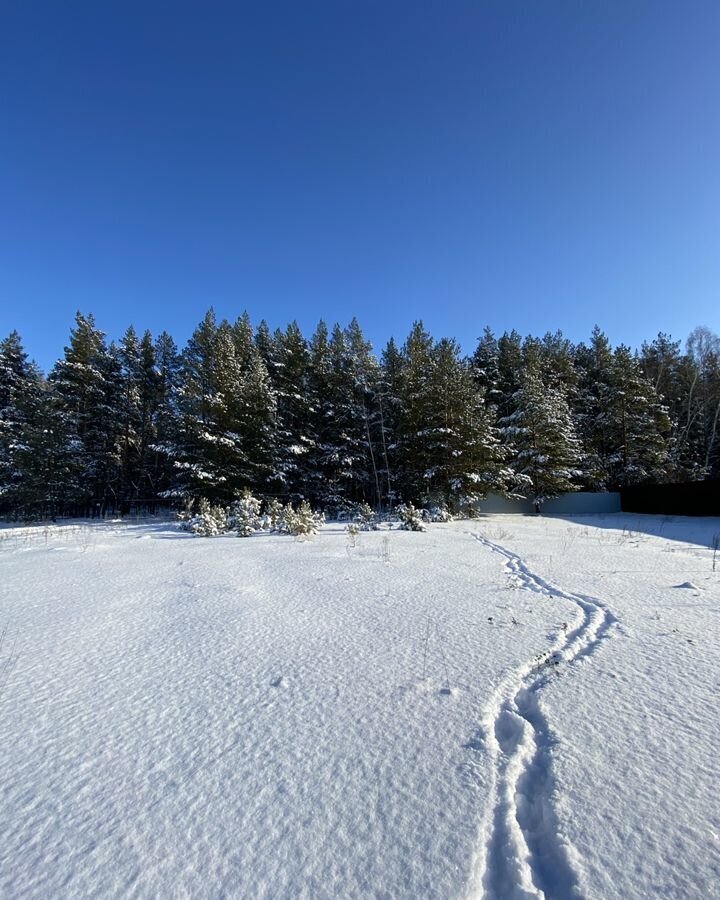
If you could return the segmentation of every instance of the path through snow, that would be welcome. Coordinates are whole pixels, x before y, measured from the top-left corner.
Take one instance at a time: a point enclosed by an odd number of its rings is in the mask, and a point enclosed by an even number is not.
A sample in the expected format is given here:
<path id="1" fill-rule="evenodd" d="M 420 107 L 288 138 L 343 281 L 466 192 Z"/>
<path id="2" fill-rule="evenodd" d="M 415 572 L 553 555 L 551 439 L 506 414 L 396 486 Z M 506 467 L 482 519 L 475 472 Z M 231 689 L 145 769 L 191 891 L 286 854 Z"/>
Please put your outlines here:
<path id="1" fill-rule="evenodd" d="M 503 558 L 507 574 L 520 589 L 572 602 L 580 613 L 579 622 L 573 626 L 563 623 L 554 635 L 549 649 L 526 662 L 507 676 L 496 690 L 483 716 L 482 725 L 486 744 L 493 761 L 493 782 L 481 840 L 483 845 L 470 894 L 471 898 L 483 896 L 490 900 L 563 900 L 579 897 L 578 875 L 574 865 L 575 851 L 563 834 L 553 804 L 555 789 L 551 751 L 555 740 L 539 703 L 539 694 L 545 683 L 565 665 L 573 665 L 593 652 L 617 621 L 602 601 L 592 597 L 559 589 L 532 572 L 520 556 L 475 532 L 474 539 Z"/>

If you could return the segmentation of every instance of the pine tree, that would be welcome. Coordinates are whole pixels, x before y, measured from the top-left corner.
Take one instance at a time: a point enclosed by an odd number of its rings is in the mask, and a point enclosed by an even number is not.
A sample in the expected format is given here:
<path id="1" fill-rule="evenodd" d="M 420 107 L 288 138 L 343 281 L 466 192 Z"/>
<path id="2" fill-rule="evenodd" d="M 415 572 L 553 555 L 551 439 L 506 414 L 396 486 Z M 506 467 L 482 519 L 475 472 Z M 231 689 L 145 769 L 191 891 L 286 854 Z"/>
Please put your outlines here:
<path id="1" fill-rule="evenodd" d="M 325 488 L 321 493 L 322 503 L 332 506 L 367 500 L 378 502 L 377 491 L 375 451 L 368 434 L 368 415 L 367 405 L 376 371 L 369 344 L 364 338 L 357 322 L 353 320 L 347 330 L 335 325 L 325 348 L 326 385 L 321 404 L 321 420 L 318 445 L 321 468 L 325 481 Z"/>
<path id="2" fill-rule="evenodd" d="M 120 441 L 121 473 L 119 493 L 123 510 L 128 510 L 133 503 L 153 504 L 159 493 L 168 489 L 170 481 L 167 458 L 169 432 L 163 433 L 163 425 L 171 426 L 174 409 L 163 408 L 168 403 L 170 386 L 167 381 L 170 366 L 176 371 L 177 363 L 174 342 L 164 333 L 156 344 L 147 330 L 139 340 L 131 326 L 120 341 L 119 356 L 121 367 L 120 407 L 121 421 Z"/>
<path id="3" fill-rule="evenodd" d="M 516 410 L 500 422 L 502 434 L 513 445 L 514 453 L 511 463 L 516 477 L 515 489 L 518 493 L 531 498 L 538 512 L 544 500 L 578 489 L 576 482 L 581 462 L 581 445 L 575 433 L 569 407 L 562 389 L 544 385 L 538 365 L 530 365 L 523 372 L 520 387 L 512 399 Z"/>
<path id="4" fill-rule="evenodd" d="M 306 490 L 312 504 L 324 505 L 328 495 L 328 484 L 327 477 L 329 473 L 327 449 L 334 429 L 334 415 L 331 407 L 330 382 L 331 366 L 328 329 L 322 319 L 318 324 L 309 342 L 309 360 L 307 390 L 309 418 L 309 433 L 312 437 L 306 460 Z"/>
<path id="5" fill-rule="evenodd" d="M 670 480 L 679 481 L 701 479 L 705 474 L 702 464 L 689 439 L 692 433 L 692 403 L 690 386 L 695 379 L 696 371 L 692 362 L 680 352 L 680 341 L 673 341 L 670 336 L 661 332 L 651 343 L 643 342 L 639 361 L 643 372 L 650 381 L 659 400 L 666 407 L 670 422 L 670 438 L 668 446 L 669 455 L 667 473 Z"/>
<path id="6" fill-rule="evenodd" d="M 79 312 L 62 360 L 57 361 L 50 374 L 52 430 L 54 437 L 51 491 L 56 502 L 77 512 L 98 514 L 117 503 L 120 471 L 119 361 L 115 353 L 107 348 L 103 333 L 97 329 L 92 315 L 84 316 Z"/>
<path id="7" fill-rule="evenodd" d="M 242 414 L 238 418 L 240 445 L 245 455 L 245 465 L 241 474 L 239 488 L 245 488 L 266 494 L 273 474 L 274 438 L 276 427 L 277 401 L 267 369 L 258 351 L 254 348 L 248 354 L 247 363 L 243 373 L 240 390 L 243 404 Z"/>
<path id="8" fill-rule="evenodd" d="M 472 367 L 473 375 L 478 386 L 481 390 L 487 404 L 496 407 L 502 398 L 502 392 L 500 388 L 501 379 L 499 365 L 499 351 L 498 342 L 490 328 L 485 326 L 483 335 L 478 339 L 478 343 L 472 358 Z"/>
<path id="9" fill-rule="evenodd" d="M 382 434 L 378 429 L 380 368 L 372 350 L 371 344 L 365 339 L 357 319 L 353 318 L 345 332 L 348 357 L 349 418 L 352 422 L 357 452 L 357 467 L 362 481 L 360 497 L 366 502 L 371 499 L 378 509 L 383 505 L 383 499 L 380 478 L 381 465 L 380 458 Z"/>
<path id="10" fill-rule="evenodd" d="M 498 339 L 498 348 L 497 365 L 499 378 L 497 388 L 499 392 L 497 405 L 499 417 L 508 416 L 513 410 L 513 398 L 520 385 L 524 364 L 521 335 L 513 329 L 510 333 L 506 332 Z"/>
<path id="11" fill-rule="evenodd" d="M 120 453 L 121 458 L 119 494 L 123 505 L 128 507 L 132 496 L 136 497 L 141 463 L 141 447 L 143 426 L 143 382 L 140 343 L 134 328 L 130 326 L 120 340 L 119 355 L 121 366 L 121 390 L 119 402 L 121 418 Z"/>
<path id="12" fill-rule="evenodd" d="M 45 391 L 40 373 L 34 363 L 30 362 L 17 332 L 13 331 L 0 345 L 0 511 L 13 514 L 21 513 L 27 516 L 40 515 L 43 488 L 44 439 L 43 435 Z"/>
<path id="13" fill-rule="evenodd" d="M 538 344 L 543 372 L 548 374 L 551 382 L 556 384 L 563 389 L 570 404 L 574 404 L 577 392 L 578 382 L 578 375 L 575 365 L 575 347 L 559 330 L 553 333 L 547 332 Z"/>
<path id="14" fill-rule="evenodd" d="M 222 493 L 224 479 L 222 473 L 217 471 L 213 461 L 206 457 L 207 442 L 205 435 L 215 439 L 207 430 L 211 420 L 214 391 L 214 373 L 217 324 L 212 307 L 193 332 L 181 357 L 178 393 L 179 412 L 181 420 L 173 461 L 175 469 L 174 493 L 196 497 L 204 496 L 217 497 Z"/>
<path id="15" fill-rule="evenodd" d="M 265 364 L 255 343 L 251 324 L 245 314 L 232 325 L 224 320 L 217 326 L 211 309 L 193 334 L 183 355 L 179 399 L 183 422 L 180 439 L 182 456 L 176 463 L 179 490 L 189 495 L 228 500 L 244 489 L 261 492 L 265 490 L 272 471 L 272 444 L 275 415 L 275 398 Z"/>
<path id="16" fill-rule="evenodd" d="M 257 327 L 255 334 L 255 345 L 267 369 L 274 384 L 275 380 L 277 363 L 276 356 L 276 339 L 274 338 L 266 321 L 263 318 Z"/>
<path id="17" fill-rule="evenodd" d="M 590 345 L 579 344 L 575 351 L 575 366 L 577 374 L 577 391 L 574 406 L 574 417 L 578 435 L 581 439 L 584 451 L 582 483 L 585 488 L 596 491 L 610 490 L 612 478 L 610 458 L 613 452 L 612 423 L 611 405 L 613 392 L 612 379 L 613 353 L 606 335 L 596 326 L 593 330 Z"/>
<path id="18" fill-rule="evenodd" d="M 453 339 L 441 339 L 433 349 L 433 365 L 431 379 L 433 417 L 436 427 L 430 471 L 434 472 L 434 489 L 430 492 L 440 497 L 455 511 L 473 505 L 490 491 L 505 492 L 505 473 L 502 467 L 504 455 L 493 421 L 494 408 L 486 410 L 483 392 L 476 387 L 470 364 L 461 358 L 459 347 Z"/>
<path id="19" fill-rule="evenodd" d="M 402 410 L 401 394 L 403 374 L 403 355 L 392 337 L 383 351 L 378 378 L 376 399 L 375 431 L 378 436 L 380 459 L 380 467 L 379 471 L 385 502 L 391 509 L 398 498 L 398 482 L 399 458 L 397 441 Z"/>
<path id="20" fill-rule="evenodd" d="M 428 480 L 432 477 L 432 458 L 434 423 L 431 377 L 433 365 L 433 339 L 420 322 L 415 322 L 402 349 L 402 366 L 397 387 L 399 400 L 397 433 L 394 445 L 397 462 L 397 483 L 400 499 L 407 501 L 425 502 L 429 494 Z"/>
<path id="21" fill-rule="evenodd" d="M 150 487 L 149 496 L 165 498 L 174 496 L 177 477 L 176 463 L 181 458 L 181 419 L 179 401 L 180 377 L 180 358 L 174 340 L 167 332 L 161 332 L 154 344 L 155 368 L 155 406 L 153 436 L 153 441 L 148 448 L 152 455 L 150 468 L 146 471 Z"/>
<path id="22" fill-rule="evenodd" d="M 693 330 L 687 340 L 687 357 L 696 374 L 693 384 L 694 402 L 689 399 L 689 406 L 693 411 L 694 425 L 691 430 L 696 456 L 699 460 L 704 472 L 710 474 L 720 474 L 720 337 L 702 326 Z"/>
<path id="23" fill-rule="evenodd" d="M 606 414 L 611 449 L 607 459 L 609 465 L 610 483 L 612 487 L 620 487 L 650 480 L 657 481 L 665 480 L 668 467 L 668 438 L 670 430 L 670 421 L 649 380 L 644 377 L 637 359 L 627 346 L 619 345 L 614 352 L 611 369 L 609 395 Z"/>
<path id="24" fill-rule="evenodd" d="M 308 458 L 317 441 L 312 424 L 312 403 L 310 389 L 310 350 L 297 324 L 293 321 L 284 332 L 277 331 L 271 344 L 264 339 L 265 357 L 268 361 L 277 402 L 277 412 L 273 446 L 273 471 L 271 475 L 271 492 L 277 484 L 277 493 L 294 501 L 310 496 L 312 492 L 311 478 L 308 469 Z"/>
<path id="25" fill-rule="evenodd" d="M 420 322 L 416 323 L 403 349 L 404 363 L 399 381 L 400 407 L 397 444 L 402 498 L 428 505 L 447 504 L 456 509 L 481 497 L 489 490 L 504 490 L 501 464 L 503 453 L 492 424 L 492 414 L 486 410 L 482 393 L 475 382 L 471 365 L 461 358 L 459 347 L 454 340 L 443 339 L 435 344 Z"/>

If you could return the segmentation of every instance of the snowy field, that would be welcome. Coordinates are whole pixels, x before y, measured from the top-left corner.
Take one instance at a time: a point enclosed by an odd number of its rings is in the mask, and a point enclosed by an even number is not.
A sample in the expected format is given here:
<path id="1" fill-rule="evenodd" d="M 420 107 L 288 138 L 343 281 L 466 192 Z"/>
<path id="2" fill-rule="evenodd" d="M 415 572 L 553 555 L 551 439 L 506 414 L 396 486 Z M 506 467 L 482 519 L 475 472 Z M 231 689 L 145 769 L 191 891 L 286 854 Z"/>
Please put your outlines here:
<path id="1" fill-rule="evenodd" d="M 349 898 L 703 898 L 717 897 L 720 880 L 720 558 L 713 573 L 712 535 L 720 534 L 720 520 L 618 516 L 565 519 L 504 516 L 433 526 L 424 534 L 389 531 L 361 534 L 353 545 L 339 526 L 329 525 L 310 542 L 278 536 L 194 538 L 165 525 L 76 525 L 0 531 L 0 628 L 7 626 L 0 667 L 13 655 L 0 696 L 0 895 L 4 898 L 128 897 Z"/>

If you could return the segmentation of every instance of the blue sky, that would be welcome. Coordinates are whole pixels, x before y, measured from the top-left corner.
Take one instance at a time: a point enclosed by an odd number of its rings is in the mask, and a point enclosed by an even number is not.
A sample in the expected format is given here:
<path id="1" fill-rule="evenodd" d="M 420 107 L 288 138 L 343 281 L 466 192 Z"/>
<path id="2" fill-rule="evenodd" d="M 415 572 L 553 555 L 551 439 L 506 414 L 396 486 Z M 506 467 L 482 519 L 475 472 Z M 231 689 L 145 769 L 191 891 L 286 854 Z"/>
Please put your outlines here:
<path id="1" fill-rule="evenodd" d="M 76 308 L 92 313 L 111 338 L 128 326 L 170 331 L 181 344 L 209 306 L 232 319 L 244 309 L 275 327 L 295 318 L 308 333 L 320 317 L 347 322 L 354 314 L 377 346 L 392 334 L 402 340 L 417 317 L 437 336 L 454 334 L 470 352 L 484 325 L 534 334 L 561 328 L 571 339 L 585 339 L 597 321 L 614 342 L 637 344 L 662 330 L 682 339 L 698 323 L 720 331 L 720 3 L 660 0 L 413 2 L 152 2 L 3 3 L 0 39 L 0 334 L 18 328 L 31 355 L 47 368 L 63 350 Z"/>

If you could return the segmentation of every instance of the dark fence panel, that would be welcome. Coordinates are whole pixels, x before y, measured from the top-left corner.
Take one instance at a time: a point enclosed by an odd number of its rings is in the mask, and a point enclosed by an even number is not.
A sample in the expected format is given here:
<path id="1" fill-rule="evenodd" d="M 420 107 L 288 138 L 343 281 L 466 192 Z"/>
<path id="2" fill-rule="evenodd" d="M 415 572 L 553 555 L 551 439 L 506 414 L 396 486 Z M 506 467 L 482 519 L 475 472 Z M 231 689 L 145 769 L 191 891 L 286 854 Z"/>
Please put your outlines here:
<path id="1" fill-rule="evenodd" d="M 657 484 L 641 485 L 625 488 L 621 492 L 621 505 L 624 512 L 670 515 L 701 516 L 720 516 L 720 479 L 706 481 L 669 484 Z"/>
<path id="2" fill-rule="evenodd" d="M 178 502 L 174 503 L 166 499 L 150 498 L 130 502 L 112 501 L 77 504 L 73 503 L 47 503 L 40 501 L 13 510 L 0 508 L 0 519 L 15 522 L 32 522 L 53 521 L 66 518 L 97 519 L 169 516 L 181 506 Z"/>

